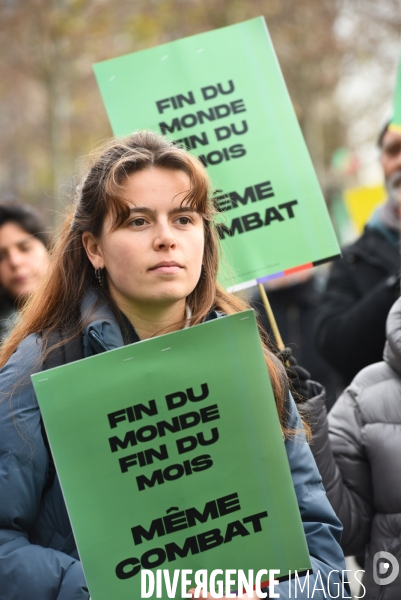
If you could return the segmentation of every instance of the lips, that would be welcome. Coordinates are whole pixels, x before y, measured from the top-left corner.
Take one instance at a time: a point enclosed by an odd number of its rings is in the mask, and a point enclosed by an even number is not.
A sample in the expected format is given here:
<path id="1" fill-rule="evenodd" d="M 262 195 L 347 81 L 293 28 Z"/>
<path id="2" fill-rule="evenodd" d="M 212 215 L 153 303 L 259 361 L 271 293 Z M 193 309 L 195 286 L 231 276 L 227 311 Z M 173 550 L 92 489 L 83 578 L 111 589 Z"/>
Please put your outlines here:
<path id="1" fill-rule="evenodd" d="M 175 273 L 179 272 L 183 267 L 178 263 L 174 261 L 162 261 L 149 269 L 149 271 L 168 274 Z"/>
<path id="2" fill-rule="evenodd" d="M 13 278 L 12 283 L 14 285 L 22 285 L 26 283 L 29 279 L 29 277 L 27 276 L 21 276 Z"/>

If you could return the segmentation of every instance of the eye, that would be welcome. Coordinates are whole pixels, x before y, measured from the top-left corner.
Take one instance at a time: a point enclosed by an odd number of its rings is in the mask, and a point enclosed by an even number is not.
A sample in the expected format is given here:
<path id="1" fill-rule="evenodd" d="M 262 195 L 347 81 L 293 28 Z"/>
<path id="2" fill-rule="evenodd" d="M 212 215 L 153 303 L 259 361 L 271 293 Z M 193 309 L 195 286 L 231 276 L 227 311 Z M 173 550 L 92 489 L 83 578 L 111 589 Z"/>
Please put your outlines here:
<path id="1" fill-rule="evenodd" d="M 387 146 L 385 149 L 385 153 L 390 156 L 394 156 L 398 155 L 401 150 L 401 148 L 400 144 L 392 144 L 394 145 Z"/>
<path id="2" fill-rule="evenodd" d="M 180 216 L 182 217 L 178 217 L 178 219 L 176 221 L 181 225 L 187 225 L 191 223 L 191 219 L 189 217 L 185 216 Z"/>
<path id="3" fill-rule="evenodd" d="M 129 224 L 135 227 L 140 227 L 144 226 L 147 222 L 144 218 L 138 218 L 140 217 L 133 219 Z"/>

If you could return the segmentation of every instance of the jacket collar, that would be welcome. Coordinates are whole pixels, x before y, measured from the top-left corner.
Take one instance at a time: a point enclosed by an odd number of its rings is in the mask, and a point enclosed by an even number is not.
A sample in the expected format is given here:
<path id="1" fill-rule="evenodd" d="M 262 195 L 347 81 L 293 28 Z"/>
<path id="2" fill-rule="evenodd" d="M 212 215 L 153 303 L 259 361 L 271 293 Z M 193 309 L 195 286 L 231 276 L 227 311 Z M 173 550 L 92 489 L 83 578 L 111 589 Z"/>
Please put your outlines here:
<path id="1" fill-rule="evenodd" d="M 381 268 L 387 273 L 391 273 L 397 271 L 399 267 L 399 263 L 400 259 L 399 250 L 392 244 L 377 230 L 371 228 L 367 225 L 362 236 L 353 244 L 347 248 L 348 254 L 353 254 L 360 257 L 369 264 L 377 266 Z"/>
<path id="2" fill-rule="evenodd" d="M 115 349 L 123 346 L 124 344 L 120 328 L 111 310 L 98 296 L 93 289 L 86 294 L 82 303 L 81 309 L 82 321 L 86 325 L 83 331 L 83 338 L 84 356 L 87 357 L 109 350 Z"/>
<path id="3" fill-rule="evenodd" d="M 97 295 L 95 290 L 92 290 L 86 294 L 81 306 L 82 323 L 86 323 L 83 333 L 83 338 L 84 356 L 87 357 L 124 346 L 123 337 L 118 323 L 109 306 L 102 301 Z M 223 316 L 223 314 L 212 309 L 205 318 L 205 322 Z M 140 340 L 134 329 L 131 325 L 132 329 L 130 342 L 133 343 Z"/>

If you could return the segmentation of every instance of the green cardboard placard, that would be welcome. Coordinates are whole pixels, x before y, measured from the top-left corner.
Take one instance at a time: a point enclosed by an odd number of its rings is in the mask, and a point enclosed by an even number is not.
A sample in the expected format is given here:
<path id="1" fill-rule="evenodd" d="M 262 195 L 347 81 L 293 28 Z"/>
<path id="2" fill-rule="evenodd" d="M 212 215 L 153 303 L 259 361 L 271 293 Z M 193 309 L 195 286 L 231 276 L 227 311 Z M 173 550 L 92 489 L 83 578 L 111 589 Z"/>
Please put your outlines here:
<path id="1" fill-rule="evenodd" d="M 401 133 L 401 59 L 398 63 L 397 73 L 396 84 L 393 96 L 393 113 L 389 127 L 389 129 L 399 133 Z"/>
<path id="2" fill-rule="evenodd" d="M 338 256 L 340 251 L 321 190 L 291 103 L 264 20 L 261 16 L 251 20 L 95 64 L 94 70 L 115 136 L 123 136 L 140 129 L 148 129 L 166 134 L 172 140 L 179 141 L 206 164 L 216 190 L 216 201 L 220 214 L 222 245 L 229 268 L 223 267 L 219 276 L 221 283 L 232 290 L 248 287 L 262 281 L 287 274 L 294 268 L 307 268 Z"/>
<path id="3" fill-rule="evenodd" d="M 140 568 L 168 569 L 172 580 L 174 569 L 243 569 L 280 569 L 281 578 L 291 571 L 305 572 L 311 564 L 274 399 L 253 312 L 247 311 L 174 333 L 141 342 L 37 374 L 32 377 L 92 600 L 129 600 L 140 597 Z"/>

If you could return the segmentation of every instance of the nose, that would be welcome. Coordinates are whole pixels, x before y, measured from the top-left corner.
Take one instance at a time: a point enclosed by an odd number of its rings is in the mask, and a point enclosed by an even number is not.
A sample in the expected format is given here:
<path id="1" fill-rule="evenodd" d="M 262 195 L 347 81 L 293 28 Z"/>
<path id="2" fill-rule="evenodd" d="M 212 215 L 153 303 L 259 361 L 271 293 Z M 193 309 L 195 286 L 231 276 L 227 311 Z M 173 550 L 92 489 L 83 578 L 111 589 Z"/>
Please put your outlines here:
<path id="1" fill-rule="evenodd" d="M 24 259 L 24 257 L 23 253 L 18 250 L 18 248 L 10 248 L 8 254 L 8 261 L 11 268 L 15 269 L 19 267 L 22 263 Z"/>
<path id="2" fill-rule="evenodd" d="M 155 250 L 159 251 L 161 250 L 174 249 L 176 246 L 176 241 L 174 232 L 168 222 L 163 223 L 159 222 L 155 231 L 155 236 L 153 244 Z"/>

